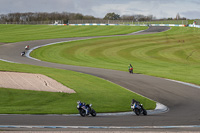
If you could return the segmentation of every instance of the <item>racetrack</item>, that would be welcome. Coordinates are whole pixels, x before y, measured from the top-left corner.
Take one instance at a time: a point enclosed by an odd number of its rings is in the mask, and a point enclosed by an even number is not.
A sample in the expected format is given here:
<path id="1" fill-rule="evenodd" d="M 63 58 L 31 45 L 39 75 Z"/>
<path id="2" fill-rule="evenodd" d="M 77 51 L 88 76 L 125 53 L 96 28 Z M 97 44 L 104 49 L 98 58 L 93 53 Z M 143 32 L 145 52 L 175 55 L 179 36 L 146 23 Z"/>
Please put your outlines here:
<path id="1" fill-rule="evenodd" d="M 25 57 L 21 57 L 20 54 L 24 49 L 24 47 L 28 44 L 33 47 L 56 42 L 65 41 L 84 39 L 95 38 L 97 37 L 78 37 L 76 38 L 50 39 L 46 40 L 41 40 L 25 42 L 21 42 L 8 44 L 4 44 L 0 46 L 0 58 L 6 60 L 19 63 L 50 67 L 56 68 L 76 71 L 100 77 L 110 81 L 142 95 L 149 98 L 161 103 L 165 105 L 169 108 L 169 111 L 165 113 L 153 115 L 143 116 L 123 115 L 125 116 L 107 116 L 87 117 L 83 118 L 79 116 L 68 116 L 56 115 L 52 116 L 46 115 L 0 115 L 0 125 L 41 125 L 64 126 L 126 126 L 130 127 L 137 126 L 154 126 L 195 125 L 200 125 L 200 116 L 199 112 L 200 108 L 199 104 L 200 100 L 200 89 L 160 78 L 153 77 L 140 74 L 135 74 L 131 75 L 127 72 L 95 68 L 65 65 L 34 60 Z M 129 35 L 146 34 L 150 34 L 167 30 L 170 28 L 166 27 L 150 27 L 149 29 L 138 33 L 134 33 Z"/>

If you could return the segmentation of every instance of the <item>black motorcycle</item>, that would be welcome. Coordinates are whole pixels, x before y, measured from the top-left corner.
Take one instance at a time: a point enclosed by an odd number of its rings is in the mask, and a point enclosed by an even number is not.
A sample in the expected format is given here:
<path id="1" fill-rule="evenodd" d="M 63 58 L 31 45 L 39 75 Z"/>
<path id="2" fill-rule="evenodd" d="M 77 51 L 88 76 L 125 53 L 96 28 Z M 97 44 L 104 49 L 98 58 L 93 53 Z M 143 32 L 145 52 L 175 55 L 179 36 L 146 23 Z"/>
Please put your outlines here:
<path id="1" fill-rule="evenodd" d="M 129 69 L 128 68 L 129 72 L 129 73 L 133 74 L 133 67 L 130 63 L 128 67 Z"/>
<path id="2" fill-rule="evenodd" d="M 90 113 L 94 118 L 96 115 L 96 113 L 94 109 L 93 110 L 91 106 L 93 105 L 91 104 L 86 104 L 79 101 L 77 102 L 78 106 L 77 104 L 77 109 L 78 109 L 81 116 L 84 117 L 89 115 Z"/>
<path id="3" fill-rule="evenodd" d="M 21 56 L 24 56 L 25 55 L 25 51 L 23 51 L 22 53 L 21 51 Z"/>
<path id="4" fill-rule="evenodd" d="M 129 68 L 129 73 L 133 74 L 133 68 Z"/>
<path id="5" fill-rule="evenodd" d="M 147 112 L 144 108 L 142 104 L 140 104 L 140 102 L 133 100 L 131 100 L 135 102 L 132 102 L 131 107 L 131 108 L 133 111 L 133 113 L 134 111 L 136 115 L 139 116 L 140 114 L 147 115 Z"/>

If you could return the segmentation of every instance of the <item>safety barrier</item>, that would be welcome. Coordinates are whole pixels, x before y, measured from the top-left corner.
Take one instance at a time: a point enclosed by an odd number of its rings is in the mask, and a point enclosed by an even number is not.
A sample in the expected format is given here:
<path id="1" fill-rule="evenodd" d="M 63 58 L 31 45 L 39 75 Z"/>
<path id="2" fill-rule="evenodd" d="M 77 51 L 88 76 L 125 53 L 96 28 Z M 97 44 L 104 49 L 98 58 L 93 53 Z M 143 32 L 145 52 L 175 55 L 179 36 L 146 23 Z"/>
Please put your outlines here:
<path id="1" fill-rule="evenodd" d="M 193 27 L 200 28 L 200 25 L 193 25 L 189 24 L 191 25 L 177 24 L 103 24 L 93 23 L 89 23 L 87 24 L 52 24 L 55 25 L 62 25 L 77 26 L 120 26 L 118 25 L 123 26 L 168 26 L 183 27 Z"/>
<path id="2" fill-rule="evenodd" d="M 181 27 L 185 27 L 187 25 L 181 24 L 151 24 L 148 26 L 174 26 Z"/>
<path id="3" fill-rule="evenodd" d="M 101 24 L 93 23 L 90 23 L 86 24 L 69 24 L 69 26 L 100 26 L 98 25 L 105 26 L 149 26 L 146 24 Z"/>
<path id="4" fill-rule="evenodd" d="M 89 23 L 87 24 L 54 24 L 57 25 L 62 25 L 77 26 L 101 26 L 99 25 L 104 26 L 120 26 L 118 25 L 123 26 L 176 26 L 183 27 L 186 25 L 180 24 L 101 24 L 93 23 Z"/>
<path id="5" fill-rule="evenodd" d="M 99 25 L 103 26 L 110 25 L 117 26 L 121 24 L 101 24 L 93 23 L 89 23 L 87 24 L 68 24 L 71 26 L 90 26 L 88 25 L 94 26 Z"/>
<path id="6" fill-rule="evenodd" d="M 200 28 L 200 25 L 194 25 L 190 24 L 190 25 L 187 26 L 189 27 L 193 27 Z"/>

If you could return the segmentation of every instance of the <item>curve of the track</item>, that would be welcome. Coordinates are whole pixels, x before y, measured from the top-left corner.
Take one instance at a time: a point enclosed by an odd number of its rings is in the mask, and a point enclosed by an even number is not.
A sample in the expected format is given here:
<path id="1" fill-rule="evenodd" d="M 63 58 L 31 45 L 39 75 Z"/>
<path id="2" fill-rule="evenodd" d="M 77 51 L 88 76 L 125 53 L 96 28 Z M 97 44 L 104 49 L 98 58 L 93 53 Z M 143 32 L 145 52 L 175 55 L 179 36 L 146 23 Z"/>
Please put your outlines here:
<path id="1" fill-rule="evenodd" d="M 168 112 L 160 114 L 144 116 L 135 116 L 131 115 L 119 116 L 107 116 L 87 117 L 83 118 L 79 116 L 64 116 L 58 115 L 54 116 L 42 115 L 0 115 L 0 125 L 37 125 L 70 126 L 161 126 L 184 125 L 200 125 L 200 112 L 199 114 L 200 106 L 200 89 L 185 85 L 170 81 L 160 78 L 139 74 L 135 74 L 131 75 L 126 72 L 111 70 L 85 67 L 65 65 L 34 60 L 24 57 L 20 57 L 20 52 L 24 50 L 25 45 L 30 44 L 31 47 L 33 47 L 45 44 L 63 41 L 94 38 L 96 37 L 76 37 L 78 38 L 73 38 L 53 39 L 22 42 L 8 44 L 4 44 L 0 46 L 0 58 L 2 59 L 20 63 L 41 66 L 70 70 L 84 73 L 89 74 L 100 77 L 113 82 L 130 90 L 135 92 L 168 106 L 170 110 Z M 150 34 L 168 30 L 170 27 L 150 27 L 149 29 L 138 33 L 131 34 L 129 35 L 144 34 Z"/>

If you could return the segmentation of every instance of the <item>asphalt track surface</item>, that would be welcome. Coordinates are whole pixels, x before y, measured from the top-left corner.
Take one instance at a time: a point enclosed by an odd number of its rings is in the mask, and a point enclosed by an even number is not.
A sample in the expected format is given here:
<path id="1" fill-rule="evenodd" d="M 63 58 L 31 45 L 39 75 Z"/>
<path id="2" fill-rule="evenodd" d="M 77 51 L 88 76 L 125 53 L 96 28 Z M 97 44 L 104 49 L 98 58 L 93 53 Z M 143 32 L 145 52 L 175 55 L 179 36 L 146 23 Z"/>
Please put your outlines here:
<path id="1" fill-rule="evenodd" d="M 33 47 L 56 42 L 76 40 L 85 39 L 96 38 L 98 37 L 78 37 L 74 38 L 69 38 L 55 39 L 41 40 L 22 42 L 13 43 L 0 45 L 0 59 L 6 60 L 19 63 L 26 64 L 56 68 L 70 70 L 84 73 L 96 76 L 110 81 L 137 93 L 156 101 L 165 105 L 170 109 L 167 112 L 159 114 L 155 114 L 144 116 L 127 115 L 117 116 L 103 116 L 91 117 L 70 116 L 54 115 L 0 115 L 0 125 L 29 125 L 34 126 L 38 125 L 49 126 L 89 126 L 124 127 L 147 126 L 177 126 L 196 125 L 200 125 L 200 89 L 171 81 L 161 78 L 154 77 L 140 74 L 130 74 L 126 72 L 96 68 L 83 67 L 59 64 L 40 61 L 30 59 L 26 57 L 21 57 L 20 54 L 24 49 L 24 47 L 28 44 Z M 141 32 L 130 34 L 128 35 L 150 34 L 159 32 L 169 30 L 169 27 L 150 27 L 150 28 Z"/>

